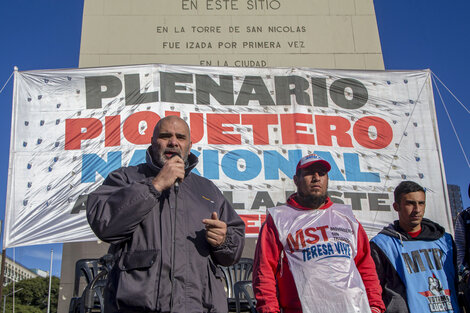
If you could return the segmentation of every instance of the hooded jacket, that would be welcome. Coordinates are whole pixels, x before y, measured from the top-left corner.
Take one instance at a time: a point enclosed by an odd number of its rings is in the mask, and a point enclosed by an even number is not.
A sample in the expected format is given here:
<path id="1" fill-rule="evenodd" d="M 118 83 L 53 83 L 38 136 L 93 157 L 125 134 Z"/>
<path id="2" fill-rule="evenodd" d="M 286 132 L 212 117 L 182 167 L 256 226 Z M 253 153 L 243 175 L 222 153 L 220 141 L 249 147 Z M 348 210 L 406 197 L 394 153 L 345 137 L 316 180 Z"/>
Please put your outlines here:
<path id="1" fill-rule="evenodd" d="M 210 181 L 191 172 L 199 160 L 193 153 L 189 155 L 185 173 L 185 178 L 179 185 L 179 193 L 172 188 L 159 192 L 153 187 L 152 180 L 161 169 L 153 163 L 148 149 L 145 163 L 128 167 L 124 167 L 110 173 L 102 185 L 89 195 L 87 203 L 87 217 L 92 229 L 101 240 L 111 243 L 110 252 L 114 254 L 115 262 L 109 275 L 105 291 L 105 312 L 188 312 L 227 312 L 226 296 L 221 279 L 221 273 L 216 265 L 228 266 L 238 261 L 244 248 L 244 223 L 214 184 Z M 209 218 L 214 211 L 218 213 L 219 219 L 227 224 L 226 240 L 221 246 L 213 247 L 206 241 L 204 225 L 202 219 Z M 170 273 L 174 267 L 174 279 Z M 172 301 L 174 308 L 169 308 Z"/>
<path id="2" fill-rule="evenodd" d="M 272 216 L 268 215 L 265 223 L 262 227 L 259 235 L 255 253 L 253 273 L 253 288 L 257 302 L 257 310 L 261 313 L 281 312 L 288 313 L 302 313 L 301 304 L 293 277 L 283 245 L 280 241 L 278 232 L 274 222 Z M 363 228 L 359 223 L 359 231 L 357 235 L 357 254 L 354 261 L 363 281 L 372 312 L 382 312 L 386 309 L 381 298 L 381 290 L 375 269 L 374 263 L 370 255 L 369 241 Z M 295 201 L 296 194 L 293 194 L 287 201 L 288 205 L 304 210 L 312 210 L 302 206 Z M 334 204 L 328 197 L 326 203 L 318 210 L 327 210 Z"/>
<path id="3" fill-rule="evenodd" d="M 410 308 L 409 302 L 413 300 L 408 298 L 410 294 L 427 304 L 426 299 L 430 299 L 428 290 L 420 290 L 415 286 L 407 286 L 404 279 L 410 282 L 416 282 L 426 275 L 426 279 L 420 283 L 429 286 L 429 277 L 435 277 L 432 273 L 445 276 L 444 283 L 450 283 L 448 287 L 453 304 L 456 308 L 452 312 L 459 312 L 456 294 L 457 287 L 456 250 L 451 236 L 447 234 L 442 226 L 423 217 L 420 234 L 413 238 L 399 226 L 398 220 L 384 228 L 378 235 L 371 240 L 371 254 L 374 261 L 382 288 L 382 297 L 386 306 L 386 313 L 399 313 L 418 312 Z M 432 312 L 431 306 L 423 305 L 419 308 L 425 312 Z M 396 254 L 392 253 L 398 245 L 399 250 Z M 441 261 L 435 260 L 437 255 Z M 424 276 L 418 276 L 421 271 Z M 446 309 L 438 312 L 448 312 Z M 442 252 L 432 251 L 437 249 Z M 428 303 L 432 305 L 431 299 Z M 414 246 L 407 243 L 415 244 Z"/>

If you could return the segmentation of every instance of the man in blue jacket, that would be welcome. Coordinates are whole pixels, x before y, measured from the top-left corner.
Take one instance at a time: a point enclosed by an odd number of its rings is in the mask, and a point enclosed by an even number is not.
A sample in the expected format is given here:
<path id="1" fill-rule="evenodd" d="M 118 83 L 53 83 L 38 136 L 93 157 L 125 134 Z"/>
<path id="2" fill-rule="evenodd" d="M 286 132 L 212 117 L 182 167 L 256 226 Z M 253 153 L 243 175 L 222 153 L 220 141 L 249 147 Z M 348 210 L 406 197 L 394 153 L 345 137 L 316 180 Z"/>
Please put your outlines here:
<path id="1" fill-rule="evenodd" d="M 154 130 L 151 146 L 147 149 L 146 162 L 135 166 L 124 167 L 110 173 L 102 185 L 89 195 L 87 203 L 87 217 L 92 229 L 101 240 L 111 243 L 110 252 L 114 254 L 115 263 L 109 275 L 105 293 L 105 312 L 227 312 L 227 303 L 218 264 L 227 266 L 239 261 L 244 245 L 244 223 L 218 189 L 212 182 L 191 172 L 198 162 L 198 158 L 190 152 L 191 145 L 189 128 L 185 121 L 175 116 L 169 116 L 160 120 Z"/>
<path id="2" fill-rule="evenodd" d="M 375 263 L 383 291 L 382 296 L 388 313 L 427 312 L 460 312 L 457 299 L 457 275 L 455 258 L 456 254 L 452 236 L 445 232 L 444 228 L 424 217 L 426 203 L 424 188 L 412 181 L 404 181 L 397 186 L 394 192 L 394 208 L 398 213 L 399 219 L 385 228 L 371 240 L 371 253 Z"/>

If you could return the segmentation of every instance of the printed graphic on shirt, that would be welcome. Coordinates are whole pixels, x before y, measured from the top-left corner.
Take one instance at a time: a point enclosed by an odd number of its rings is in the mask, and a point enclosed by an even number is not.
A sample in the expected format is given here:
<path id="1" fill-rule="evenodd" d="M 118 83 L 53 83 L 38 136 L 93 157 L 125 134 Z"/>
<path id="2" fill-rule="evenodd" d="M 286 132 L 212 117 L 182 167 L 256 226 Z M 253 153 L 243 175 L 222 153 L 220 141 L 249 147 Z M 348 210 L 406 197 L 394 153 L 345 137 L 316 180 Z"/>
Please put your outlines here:
<path id="1" fill-rule="evenodd" d="M 428 277 L 428 281 L 429 289 L 430 290 L 418 293 L 427 298 L 430 312 L 446 312 L 453 311 L 450 294 L 450 289 L 444 289 L 439 279 L 434 276 L 435 275 Z"/>
<path id="2" fill-rule="evenodd" d="M 405 262 L 406 268 L 409 274 L 422 272 L 423 271 L 436 269 L 437 270 L 441 270 L 443 267 L 442 261 L 443 251 L 437 248 L 432 248 L 428 249 L 422 248 L 422 249 L 410 251 L 412 253 L 404 252 L 401 254 Z"/>
<path id="3" fill-rule="evenodd" d="M 287 235 L 287 239 L 288 251 L 292 254 L 297 251 L 301 251 L 303 262 L 314 260 L 319 260 L 334 257 L 351 258 L 352 253 L 349 238 L 353 233 L 352 229 L 337 227 L 331 227 L 327 225 L 322 225 L 324 226 L 302 228 L 294 232 Z"/>

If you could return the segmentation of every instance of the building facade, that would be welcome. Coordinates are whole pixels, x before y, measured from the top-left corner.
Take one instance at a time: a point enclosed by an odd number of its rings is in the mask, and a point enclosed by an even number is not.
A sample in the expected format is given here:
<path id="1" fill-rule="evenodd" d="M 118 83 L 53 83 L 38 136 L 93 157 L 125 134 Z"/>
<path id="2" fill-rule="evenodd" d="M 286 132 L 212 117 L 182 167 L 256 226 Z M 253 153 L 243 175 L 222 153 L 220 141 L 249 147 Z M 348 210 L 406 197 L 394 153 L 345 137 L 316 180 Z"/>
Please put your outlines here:
<path id="1" fill-rule="evenodd" d="M 463 209 L 463 205 L 460 187 L 458 185 L 454 185 L 448 184 L 447 186 L 448 190 L 450 207 L 451 208 L 452 220 L 455 227 L 455 225 L 456 219 L 458 215 Z"/>
<path id="2" fill-rule="evenodd" d="M 46 271 L 40 269 L 34 268 L 36 269 L 31 269 L 32 272 L 41 277 L 45 278 L 49 277 L 49 273 L 50 272 Z"/>
<path id="3" fill-rule="evenodd" d="M 38 275 L 34 273 L 34 272 L 18 263 L 14 262 L 11 258 L 6 257 L 5 262 L 5 268 L 3 286 L 5 286 L 13 282 L 18 282 L 25 279 L 29 279 L 38 277 Z M 0 261 L 2 257 L 0 255 Z"/>

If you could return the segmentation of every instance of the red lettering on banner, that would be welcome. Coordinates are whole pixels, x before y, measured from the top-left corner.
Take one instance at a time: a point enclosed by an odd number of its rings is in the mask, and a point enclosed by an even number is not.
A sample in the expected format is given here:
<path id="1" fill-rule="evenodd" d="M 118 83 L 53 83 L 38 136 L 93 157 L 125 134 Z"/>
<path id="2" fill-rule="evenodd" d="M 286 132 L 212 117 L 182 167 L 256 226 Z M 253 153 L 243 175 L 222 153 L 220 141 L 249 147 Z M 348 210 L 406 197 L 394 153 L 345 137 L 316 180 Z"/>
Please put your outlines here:
<path id="1" fill-rule="evenodd" d="M 269 132 L 268 125 L 274 125 L 278 124 L 278 116 L 271 114 L 252 114 L 248 115 L 244 114 L 242 116 L 242 125 L 252 125 L 253 131 L 253 143 L 257 145 L 269 145 Z"/>
<path id="2" fill-rule="evenodd" d="M 259 216 L 258 215 L 254 215 L 248 214 L 246 215 L 239 215 L 244 222 L 245 224 L 245 230 L 246 234 L 252 234 L 259 233 L 260 227 L 258 226 L 256 226 L 256 222 L 260 221 L 259 220 Z"/>
<path id="3" fill-rule="evenodd" d="M 180 112 L 174 111 L 165 111 L 165 116 L 176 116 L 180 117 Z"/>
<path id="4" fill-rule="evenodd" d="M 261 214 L 260 217 L 260 221 L 261 225 L 263 225 L 266 219 L 267 215 L 265 214 Z"/>
<path id="5" fill-rule="evenodd" d="M 241 134 L 227 134 L 223 132 L 234 132 L 234 126 L 222 126 L 225 124 L 240 124 L 240 114 L 207 114 L 207 130 L 208 144 L 232 144 L 236 145 L 241 144 Z"/>
<path id="6" fill-rule="evenodd" d="M 258 224 L 262 226 L 266 219 L 266 214 L 239 214 L 239 215 L 244 222 L 245 224 L 245 233 L 248 234 L 258 234 L 260 230 L 260 226 L 257 226 Z"/>
<path id="7" fill-rule="evenodd" d="M 358 119 L 351 127 L 351 122 L 345 118 L 338 116 L 315 115 L 299 113 L 289 114 L 221 114 L 189 113 L 189 121 L 191 132 L 191 142 L 196 143 L 203 141 L 207 131 L 207 144 L 242 145 L 241 134 L 238 128 L 242 125 L 250 125 L 253 131 L 245 135 L 252 136 L 253 144 L 258 145 L 269 145 L 272 140 L 282 137 L 282 144 L 303 144 L 323 146 L 334 146 L 350 148 L 359 145 L 371 149 L 381 149 L 387 147 L 393 139 L 393 129 L 384 119 L 374 116 L 369 116 Z M 129 143 L 139 145 L 150 144 L 154 126 L 160 119 L 159 115 L 151 111 L 143 111 L 130 114 L 124 122 L 120 115 L 104 117 L 103 125 L 99 119 L 93 118 L 66 119 L 65 150 L 76 150 L 81 149 L 81 141 L 97 138 L 102 132 L 104 127 L 104 147 L 121 146 L 121 133 Z M 165 111 L 166 116 L 179 116 L 181 112 L 171 111 Z M 275 126 L 282 134 L 270 133 L 270 125 Z M 377 132 L 377 136 L 372 137 L 368 131 L 372 126 Z M 309 128 L 313 128 L 313 116 L 315 120 L 315 133 L 318 138 L 316 143 L 315 136 Z M 334 136 L 337 143 L 332 142 Z"/>
<path id="8" fill-rule="evenodd" d="M 355 123 L 353 127 L 353 131 L 354 137 L 358 143 L 362 146 L 366 148 L 373 149 L 381 149 L 387 147 L 393 139 L 393 131 L 390 125 L 383 119 L 379 117 L 371 116 L 373 117 L 364 117 L 360 119 Z M 377 131 L 377 137 L 374 139 L 369 136 L 369 127 L 375 127 Z"/>
<path id="9" fill-rule="evenodd" d="M 153 112 L 149 111 L 143 111 L 141 112 L 137 112 L 129 116 L 125 121 L 123 127 L 123 134 L 126 139 L 131 143 L 139 145 L 150 144 L 153 133 L 153 130 L 155 126 L 160 119 L 159 115 Z"/>
<path id="10" fill-rule="evenodd" d="M 119 146 L 120 144 L 120 121 L 121 123 L 120 115 L 115 115 L 117 116 L 106 116 L 105 119 L 105 146 L 108 147 L 115 146 Z"/>
<path id="11" fill-rule="evenodd" d="M 315 116 L 316 132 L 318 145 L 327 146 L 333 146 L 332 139 L 333 135 L 336 138 L 338 146 L 343 147 L 353 147 L 351 136 L 346 132 L 351 128 L 350 122 L 346 119 L 342 117 L 338 116 L 327 116 L 318 115 Z M 334 129 L 331 127 L 334 126 Z"/>
<path id="12" fill-rule="evenodd" d="M 102 130 L 102 125 L 101 121 L 95 118 L 82 118 L 78 119 L 67 119 L 65 125 L 65 150 L 79 150 L 81 147 L 81 141 L 83 140 L 96 138 L 101 134 Z"/>
<path id="13" fill-rule="evenodd" d="M 190 119 L 191 141 L 193 144 L 198 142 L 203 138 L 204 134 L 204 121 L 203 114 L 201 113 L 190 113 Z"/>
<path id="14" fill-rule="evenodd" d="M 315 144 L 315 139 L 313 134 L 299 133 L 297 131 L 308 131 L 307 126 L 303 125 L 298 125 L 298 123 L 312 124 L 312 114 L 307 114 L 296 113 L 292 114 L 282 114 L 281 117 L 282 141 L 283 144 L 308 144 L 312 145 Z"/>

